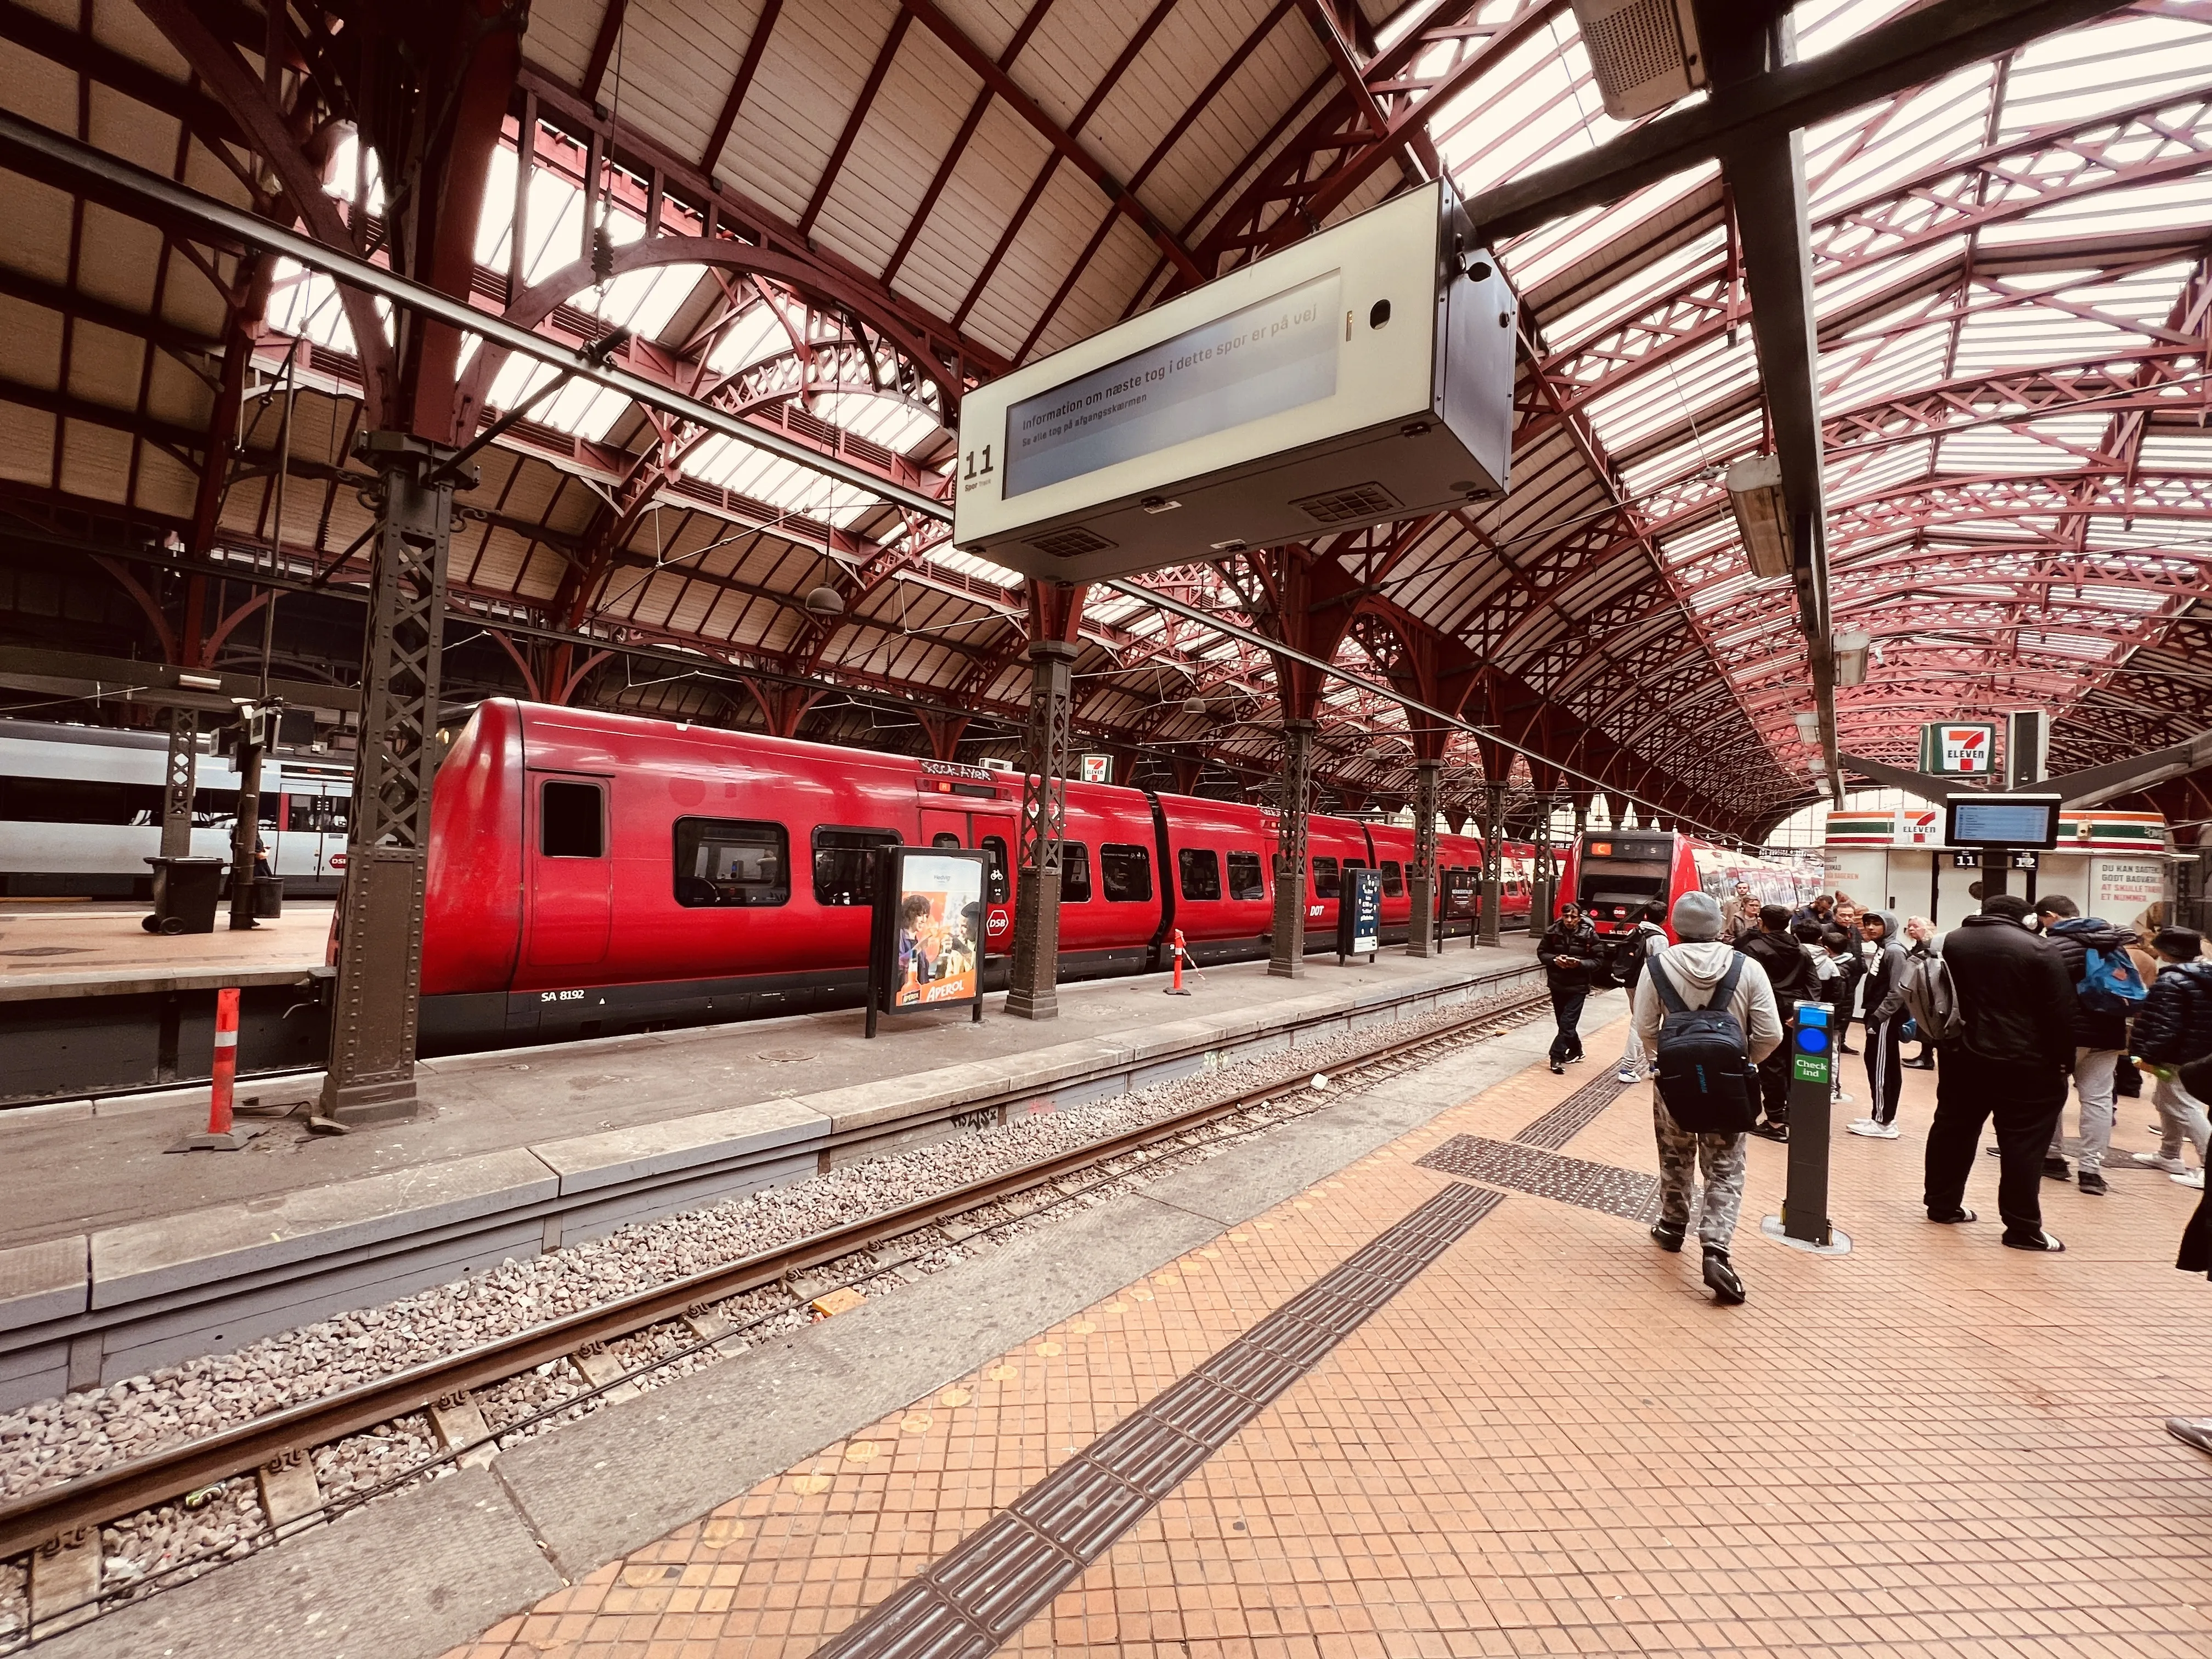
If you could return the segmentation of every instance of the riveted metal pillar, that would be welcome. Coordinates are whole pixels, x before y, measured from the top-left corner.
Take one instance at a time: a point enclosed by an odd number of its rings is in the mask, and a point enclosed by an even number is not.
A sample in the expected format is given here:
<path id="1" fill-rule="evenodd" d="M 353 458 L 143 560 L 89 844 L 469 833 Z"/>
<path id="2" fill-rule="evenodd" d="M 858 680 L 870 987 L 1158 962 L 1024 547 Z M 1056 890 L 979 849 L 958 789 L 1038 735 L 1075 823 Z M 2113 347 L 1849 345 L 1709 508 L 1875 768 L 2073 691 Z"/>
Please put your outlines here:
<path id="1" fill-rule="evenodd" d="M 242 731 L 236 755 L 239 787 L 232 849 L 230 915 L 228 926 L 232 931 L 250 930 L 258 926 L 255 920 L 255 850 L 258 842 L 259 811 L 264 743 L 252 740 L 263 735 L 259 721 L 248 721 Z"/>
<path id="2" fill-rule="evenodd" d="M 1042 1021 L 1057 1018 L 1056 978 L 1066 775 L 1071 747 L 1072 678 L 1079 647 L 1070 641 L 1036 637 L 1028 648 L 1033 673 L 1024 778 L 1014 946 L 1006 1012 L 1015 1017 Z"/>
<path id="3" fill-rule="evenodd" d="M 1503 891 L 1503 823 L 1505 787 L 1502 781 L 1489 781 L 1486 786 L 1482 827 L 1483 849 L 1482 902 L 1480 945 L 1495 946 L 1500 943 L 1498 926 Z"/>
<path id="4" fill-rule="evenodd" d="M 379 508 L 362 670 L 361 722 L 344 887 L 339 907 L 337 990 L 328 1070 L 318 1115 L 340 1123 L 411 1116 L 416 1109 L 415 1068 L 422 924 L 436 744 L 449 535 L 455 485 L 474 483 L 439 471 L 455 450 L 407 434 L 381 431 L 362 434 L 356 452 L 380 474 Z"/>
<path id="5" fill-rule="evenodd" d="M 190 856 L 197 765 L 197 716 L 191 709 L 173 707 L 168 713 L 168 732 L 160 856 L 167 859 Z"/>
<path id="6" fill-rule="evenodd" d="M 1442 761 L 1423 760 L 1415 762 L 1415 786 L 1413 799 L 1413 854 L 1408 879 L 1411 915 L 1407 954 L 1424 957 L 1437 954 L 1437 814 Z"/>
<path id="7" fill-rule="evenodd" d="M 1553 836 L 1553 822 L 1557 805 L 1556 797 L 1544 797 L 1538 803 L 1534 869 L 1534 890 L 1530 924 L 1533 930 L 1540 932 L 1556 914 L 1559 867 Z"/>
<path id="8" fill-rule="evenodd" d="M 1311 745 L 1316 721 L 1294 718 L 1285 722 L 1285 747 L 1276 864 L 1276 886 L 1269 974 L 1290 979 L 1303 976 L 1306 920 L 1308 825 Z"/>

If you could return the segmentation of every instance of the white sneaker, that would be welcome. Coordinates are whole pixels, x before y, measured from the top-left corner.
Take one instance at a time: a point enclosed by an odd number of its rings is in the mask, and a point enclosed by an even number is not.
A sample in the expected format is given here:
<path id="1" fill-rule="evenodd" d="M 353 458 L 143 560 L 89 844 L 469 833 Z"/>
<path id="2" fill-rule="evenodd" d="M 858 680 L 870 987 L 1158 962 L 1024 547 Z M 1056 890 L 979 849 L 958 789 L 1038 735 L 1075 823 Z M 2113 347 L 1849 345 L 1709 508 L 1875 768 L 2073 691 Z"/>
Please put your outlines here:
<path id="1" fill-rule="evenodd" d="M 2170 1174 L 2179 1176 L 2187 1172 L 2187 1166 L 2180 1158 L 2168 1158 L 2155 1152 L 2136 1152 L 2130 1155 L 2134 1163 L 2163 1170 Z"/>
<path id="2" fill-rule="evenodd" d="M 2187 1188 L 2201 1190 L 2205 1187 L 2205 1171 L 2200 1169 L 2183 1171 L 2169 1177 L 2177 1184 Z"/>
<path id="3" fill-rule="evenodd" d="M 1856 1135 L 1870 1137 L 1879 1135 L 1880 1126 L 1869 1117 L 1852 1121 L 1847 1127 L 1847 1133 Z"/>
<path id="4" fill-rule="evenodd" d="M 1877 1123 L 1872 1132 L 1875 1137 L 1893 1140 L 1899 1138 L 1900 1133 L 1893 1123 L 1881 1124 Z"/>

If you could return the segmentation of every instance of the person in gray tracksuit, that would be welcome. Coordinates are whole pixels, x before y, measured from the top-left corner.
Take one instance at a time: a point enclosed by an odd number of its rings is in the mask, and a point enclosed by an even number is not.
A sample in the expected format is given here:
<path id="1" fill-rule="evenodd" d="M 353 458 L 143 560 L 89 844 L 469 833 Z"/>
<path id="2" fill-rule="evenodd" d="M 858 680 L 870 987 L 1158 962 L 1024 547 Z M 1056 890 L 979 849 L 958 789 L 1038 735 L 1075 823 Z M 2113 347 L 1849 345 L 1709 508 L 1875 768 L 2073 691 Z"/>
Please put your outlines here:
<path id="1" fill-rule="evenodd" d="M 1742 962 L 1729 1006 L 1746 1036 L 1747 1056 L 1754 1065 L 1779 1046 L 1784 1036 L 1771 981 L 1760 963 L 1719 940 L 1722 920 L 1719 904 L 1700 891 L 1678 898 L 1670 916 L 1679 943 L 1650 956 L 1635 994 L 1634 1026 L 1646 1052 L 1656 1057 L 1664 1013 L 1654 975 L 1663 972 L 1682 1003 L 1692 1009 L 1704 1007 L 1735 963 Z M 1653 1114 L 1661 1168 L 1662 1212 L 1650 1234 L 1663 1249 L 1680 1251 L 1687 1232 L 1691 1193 L 1702 1160 L 1705 1185 L 1698 1230 L 1704 1253 L 1704 1279 L 1720 1303 L 1741 1304 L 1747 1292 L 1730 1261 L 1729 1249 L 1740 1213 L 1746 1169 L 1746 1134 L 1693 1133 L 1676 1123 L 1654 1082 Z"/>
<path id="2" fill-rule="evenodd" d="M 1869 909 L 1861 920 L 1863 935 L 1872 947 L 1872 963 L 1863 984 L 1863 1001 L 1866 1042 L 1864 1058 L 1869 1089 L 1867 1115 L 1848 1125 L 1850 1133 L 1870 1138 L 1898 1139 L 1895 1120 L 1902 1083 L 1901 1030 L 1907 1018 L 1902 990 L 1907 957 L 1893 913 Z"/>

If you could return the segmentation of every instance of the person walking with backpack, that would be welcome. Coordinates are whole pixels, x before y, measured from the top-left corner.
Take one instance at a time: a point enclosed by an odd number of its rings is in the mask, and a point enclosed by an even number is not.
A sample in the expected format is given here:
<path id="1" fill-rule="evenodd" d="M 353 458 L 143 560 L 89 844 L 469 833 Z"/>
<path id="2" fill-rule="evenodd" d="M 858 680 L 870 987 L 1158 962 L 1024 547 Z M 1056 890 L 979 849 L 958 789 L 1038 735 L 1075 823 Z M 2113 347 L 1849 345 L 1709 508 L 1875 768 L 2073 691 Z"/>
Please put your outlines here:
<path id="1" fill-rule="evenodd" d="M 1863 986 L 1866 1038 L 1864 1058 L 1869 1085 L 1869 1106 L 1866 1116 L 1848 1125 L 1849 1132 L 1866 1138 L 1899 1139 L 1895 1121 L 1902 1081 L 1901 1028 L 1909 1018 L 1905 1010 L 1904 983 L 1906 952 L 1896 939 L 1894 915 L 1886 911 L 1869 911 L 1862 920 L 1862 933 L 1873 951 L 1873 963 Z"/>
<path id="2" fill-rule="evenodd" d="M 1984 1126 L 1993 1120 L 2001 1157 L 1998 1201 L 2008 1248 L 2056 1253 L 2065 1247 L 2043 1227 L 2040 1203 L 2041 1160 L 2066 1097 L 2068 1073 L 2073 1060 L 2074 988 L 2057 946 L 2037 934 L 2028 924 L 2027 900 L 2000 893 L 1946 936 L 1942 957 L 1929 958 L 1930 971 L 1949 987 L 1956 1029 L 1948 1030 L 1917 1003 L 1914 1015 L 1938 1042 L 1937 1104 L 1926 1148 L 1924 1203 L 1930 1222 L 1966 1224 L 1978 1218 L 1962 1202 Z"/>
<path id="3" fill-rule="evenodd" d="M 1571 902 L 1562 906 L 1558 917 L 1543 933 L 1536 951 L 1544 967 L 1555 1013 L 1556 1032 L 1550 1050 L 1550 1071 L 1562 1074 L 1566 1063 L 1578 1062 L 1584 1057 L 1577 1024 L 1590 989 L 1593 967 L 1602 960 L 1604 952 L 1593 927 L 1583 917 L 1578 906 Z"/>
<path id="4" fill-rule="evenodd" d="M 1662 901 L 1648 901 L 1631 933 L 1617 938 L 1613 949 L 1613 977 L 1624 992 L 1632 1012 L 1638 984 L 1649 959 L 1669 944 L 1662 926 L 1668 914 Z M 1616 1072 L 1616 1080 L 1627 1085 L 1641 1079 L 1650 1063 L 1649 1051 L 1640 1037 L 1632 1019 L 1627 1041 Z"/>
<path id="5" fill-rule="evenodd" d="M 1940 954 L 1940 937 L 1932 921 L 1925 916 L 1915 915 L 1907 918 L 1904 925 L 1904 947 L 1908 963 Z M 1936 1070 L 1936 1039 L 1918 1024 L 1907 1009 L 1902 1032 L 1904 1041 L 1918 1040 L 1923 1047 L 1920 1054 L 1900 1061 L 1908 1069 Z"/>
<path id="6" fill-rule="evenodd" d="M 2205 1185 L 2204 1166 L 2212 1146 L 2212 1121 L 2205 1102 L 2180 1082 L 2179 1067 L 2212 1056 L 2212 963 L 2199 960 L 2203 939 L 2196 930 L 2176 927 L 2159 929 L 2152 941 L 2161 966 L 2135 1020 L 2131 1035 L 2132 1054 L 2157 1079 L 2153 1101 L 2161 1123 L 2161 1144 L 2158 1153 L 2134 1153 L 2135 1161 L 2166 1170 L 2180 1184 L 2200 1188 Z M 2185 1139 L 2195 1146 L 2200 1167 L 2191 1171 L 2180 1157 Z"/>
<path id="7" fill-rule="evenodd" d="M 2075 991 L 2073 1016 L 2069 1024 L 2074 1043 L 2073 1074 L 2079 1103 L 2078 1188 L 2086 1194 L 2102 1195 L 2108 1192 L 2101 1167 L 2112 1140 L 2115 1115 L 2114 1069 L 2128 1045 L 2127 1024 L 2130 1012 L 2143 1000 L 2146 992 L 2128 950 L 2137 942 L 2134 933 L 2094 917 L 2082 917 L 2072 899 L 2055 895 L 2039 900 L 2035 912 L 2045 922 L 2045 936 L 2056 946 Z M 2044 1173 L 2054 1180 L 2067 1180 L 2063 1107 L 2059 1121 L 2055 1124 Z"/>
<path id="8" fill-rule="evenodd" d="M 1791 911 L 1781 903 L 1761 907 L 1759 931 L 1738 941 L 1735 948 L 1760 966 L 1784 1023 L 1788 1024 L 1797 1001 L 1825 1000 L 1819 992 L 1820 976 L 1792 929 Z M 1765 1117 L 1750 1132 L 1779 1142 L 1788 1138 L 1790 1069 L 1787 1045 L 1778 1044 L 1760 1062 L 1760 1083 Z"/>
<path id="9" fill-rule="evenodd" d="M 1702 892 L 1691 892 L 1676 900 L 1670 917 L 1678 942 L 1650 957 L 1633 1000 L 1634 1023 L 1638 1036 L 1657 1062 L 1652 1109 L 1661 1170 L 1661 1214 L 1650 1233 L 1662 1249 L 1679 1253 L 1688 1236 L 1691 1192 L 1702 1165 L 1705 1186 L 1698 1225 L 1705 1281 L 1722 1304 L 1741 1304 L 1747 1293 L 1729 1255 L 1740 1213 L 1747 1160 L 1747 1133 L 1760 1110 L 1757 1065 L 1782 1045 L 1784 1028 L 1767 975 L 1758 961 L 1718 940 L 1722 921 L 1719 904 Z"/>

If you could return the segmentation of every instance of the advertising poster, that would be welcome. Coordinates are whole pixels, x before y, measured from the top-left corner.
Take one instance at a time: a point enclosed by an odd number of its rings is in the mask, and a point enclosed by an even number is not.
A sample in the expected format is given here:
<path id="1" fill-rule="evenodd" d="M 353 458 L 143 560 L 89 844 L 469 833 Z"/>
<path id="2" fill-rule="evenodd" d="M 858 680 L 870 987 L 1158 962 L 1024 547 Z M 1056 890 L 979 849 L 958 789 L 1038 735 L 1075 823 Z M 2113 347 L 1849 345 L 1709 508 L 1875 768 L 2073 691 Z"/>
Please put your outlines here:
<path id="1" fill-rule="evenodd" d="M 1377 952 L 1381 941 L 1382 876 L 1378 870 L 1362 868 L 1345 872 L 1340 906 L 1338 952 L 1340 957 Z"/>
<path id="2" fill-rule="evenodd" d="M 2125 926 L 2143 911 L 2165 900 L 2166 865 L 2158 860 L 2100 857 L 2092 860 L 2090 912 Z"/>
<path id="3" fill-rule="evenodd" d="M 894 948 L 890 1006 L 893 1012 L 975 1001 L 980 995 L 980 969 L 984 935 L 984 860 L 979 854 L 906 850 L 899 859 L 893 901 Z"/>

